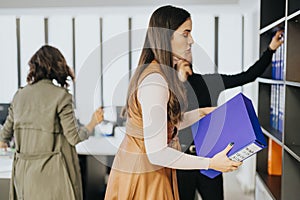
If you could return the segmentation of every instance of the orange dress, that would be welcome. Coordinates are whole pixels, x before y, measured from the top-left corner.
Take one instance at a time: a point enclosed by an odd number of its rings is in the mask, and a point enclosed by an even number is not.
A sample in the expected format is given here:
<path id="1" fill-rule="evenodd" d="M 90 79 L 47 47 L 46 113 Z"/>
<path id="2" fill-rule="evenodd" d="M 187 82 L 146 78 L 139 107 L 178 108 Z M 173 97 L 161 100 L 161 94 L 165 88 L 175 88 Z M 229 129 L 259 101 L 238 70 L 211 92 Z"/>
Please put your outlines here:
<path id="1" fill-rule="evenodd" d="M 147 156 L 144 142 L 142 113 L 140 106 L 135 107 L 137 112 L 130 112 L 134 109 L 129 107 L 128 111 L 132 114 L 127 118 L 126 129 L 126 134 L 115 157 L 113 165 L 110 173 L 106 191 L 105 200 L 173 200 L 179 200 L 178 188 L 177 185 L 176 171 L 177 170 L 151 164 Z M 149 66 L 142 74 L 139 83 L 148 75 L 155 72 L 161 73 L 157 64 L 149 70 Z M 168 142 L 174 135 L 172 126 L 168 125 Z"/>

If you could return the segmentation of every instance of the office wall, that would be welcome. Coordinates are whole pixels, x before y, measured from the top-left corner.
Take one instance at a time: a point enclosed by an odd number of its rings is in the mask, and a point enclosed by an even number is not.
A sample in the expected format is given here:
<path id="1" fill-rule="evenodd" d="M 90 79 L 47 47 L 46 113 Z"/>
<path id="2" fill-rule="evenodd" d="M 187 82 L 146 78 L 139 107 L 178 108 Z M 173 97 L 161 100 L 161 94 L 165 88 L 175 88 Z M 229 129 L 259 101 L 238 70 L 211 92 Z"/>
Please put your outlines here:
<path id="1" fill-rule="evenodd" d="M 77 116 L 84 123 L 88 121 L 91 113 L 98 106 L 124 105 L 129 79 L 137 65 L 144 39 L 149 18 L 156 6 L 138 7 L 78 8 L 74 9 L 64 8 L 19 9 L 0 9 L 1 34 L 5 35 L 0 40 L 0 59 L 5 62 L 0 63 L 1 74 L 0 85 L 0 102 L 10 102 L 17 87 L 26 86 L 26 77 L 29 69 L 27 64 L 31 56 L 44 44 L 52 45 L 60 49 L 69 64 L 75 72 L 76 76 L 75 85 L 71 85 L 70 91 L 74 96 Z M 241 71 L 241 58 L 240 54 L 241 44 L 241 22 L 242 15 L 237 7 L 226 6 L 226 9 L 213 7 L 218 13 L 210 12 L 208 7 L 185 6 L 191 13 L 194 26 L 192 33 L 195 41 L 193 46 L 194 58 L 194 72 L 209 73 L 215 72 L 215 51 L 219 51 L 219 67 L 221 72 L 226 72 L 227 66 L 233 66 L 237 69 L 229 72 L 236 72 Z M 219 46 L 215 46 L 215 17 L 219 17 L 219 37 Z M 229 44 L 223 44 L 230 35 L 234 40 L 230 41 L 230 46 L 235 53 L 227 55 Z M 238 21 L 238 24 L 228 24 L 232 20 Z M 232 13 L 228 19 L 227 13 Z M 8 80 L 13 84 L 6 84 Z M 222 9 L 224 14 L 220 13 Z"/>
<path id="2" fill-rule="evenodd" d="M 243 34 L 242 36 L 243 22 L 242 24 L 243 16 L 238 17 L 237 14 L 224 14 L 220 15 L 219 24 L 220 24 L 219 29 L 219 41 L 218 58 L 219 56 L 218 63 L 218 72 L 222 74 L 234 74 L 238 73 L 242 71 L 242 51 L 243 53 L 242 44 Z M 231 89 L 221 92 L 218 102 L 219 104 L 223 104 L 227 100 L 231 98 L 241 91 L 240 86 L 235 88 Z"/>
<path id="3" fill-rule="evenodd" d="M 0 57 L 1 62 L 0 73 L 0 103 L 10 102 L 14 93 L 18 87 L 18 72 L 17 65 L 18 61 L 17 56 L 17 39 L 15 30 L 16 28 L 16 21 L 14 16 L 2 16 L 0 19 L 0 51 L 1 59 Z"/>

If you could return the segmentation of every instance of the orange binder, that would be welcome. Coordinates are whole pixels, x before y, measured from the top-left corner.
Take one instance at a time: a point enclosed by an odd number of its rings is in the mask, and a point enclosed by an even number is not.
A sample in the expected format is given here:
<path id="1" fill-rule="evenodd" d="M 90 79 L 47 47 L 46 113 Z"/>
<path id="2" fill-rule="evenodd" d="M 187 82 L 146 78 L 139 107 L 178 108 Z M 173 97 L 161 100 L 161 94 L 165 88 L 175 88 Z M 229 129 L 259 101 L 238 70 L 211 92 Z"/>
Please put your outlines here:
<path id="1" fill-rule="evenodd" d="M 269 137 L 268 146 L 268 174 L 271 175 L 281 175 L 282 173 L 282 147 L 270 138 Z"/>

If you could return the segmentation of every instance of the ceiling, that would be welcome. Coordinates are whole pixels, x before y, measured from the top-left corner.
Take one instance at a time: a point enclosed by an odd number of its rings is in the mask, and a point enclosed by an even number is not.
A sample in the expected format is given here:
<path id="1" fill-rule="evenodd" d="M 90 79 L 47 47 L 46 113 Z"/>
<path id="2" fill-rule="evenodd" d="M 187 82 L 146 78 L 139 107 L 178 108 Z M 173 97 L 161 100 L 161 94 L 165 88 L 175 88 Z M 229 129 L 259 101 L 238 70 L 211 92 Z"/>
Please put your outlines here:
<path id="1" fill-rule="evenodd" d="M 41 7 L 45 8 L 50 7 L 83 7 L 106 6 L 143 6 L 152 5 L 171 4 L 200 5 L 223 4 L 238 4 L 240 0 L 168 0 L 170 1 L 162 0 L 0 0 L 0 8 L 37 8 Z"/>

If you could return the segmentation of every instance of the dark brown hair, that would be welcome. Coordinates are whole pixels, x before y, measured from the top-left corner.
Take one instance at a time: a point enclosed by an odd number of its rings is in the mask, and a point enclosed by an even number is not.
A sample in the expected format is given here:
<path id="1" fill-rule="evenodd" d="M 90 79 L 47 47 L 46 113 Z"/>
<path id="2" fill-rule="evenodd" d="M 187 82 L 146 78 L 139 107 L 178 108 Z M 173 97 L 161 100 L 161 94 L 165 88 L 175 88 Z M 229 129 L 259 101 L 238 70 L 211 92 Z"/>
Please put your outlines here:
<path id="1" fill-rule="evenodd" d="M 73 81 L 74 79 L 74 75 L 71 69 L 67 64 L 65 59 L 61 52 L 56 48 L 48 45 L 44 45 L 33 55 L 28 64 L 30 68 L 29 71 L 27 78 L 27 83 L 29 84 L 33 84 L 43 79 L 48 79 L 52 80 L 54 79 L 63 87 L 67 88 L 69 85 L 67 82 L 67 78 L 70 77 Z"/>
<path id="2" fill-rule="evenodd" d="M 168 109 L 168 120 L 173 124 L 177 124 L 182 118 L 182 112 L 187 108 L 185 90 L 183 84 L 179 79 L 176 70 L 173 66 L 173 58 L 171 46 L 171 41 L 174 31 L 178 29 L 184 22 L 190 18 L 190 13 L 183 9 L 168 5 L 158 8 L 152 15 L 150 19 L 144 44 L 137 68 L 130 82 L 127 97 L 127 103 L 126 108 L 128 109 L 130 104 L 131 106 L 138 107 L 137 103 L 136 92 L 138 81 L 142 73 L 149 65 L 154 60 L 160 64 L 160 69 L 164 74 L 170 90 L 170 96 L 167 107 Z"/>

